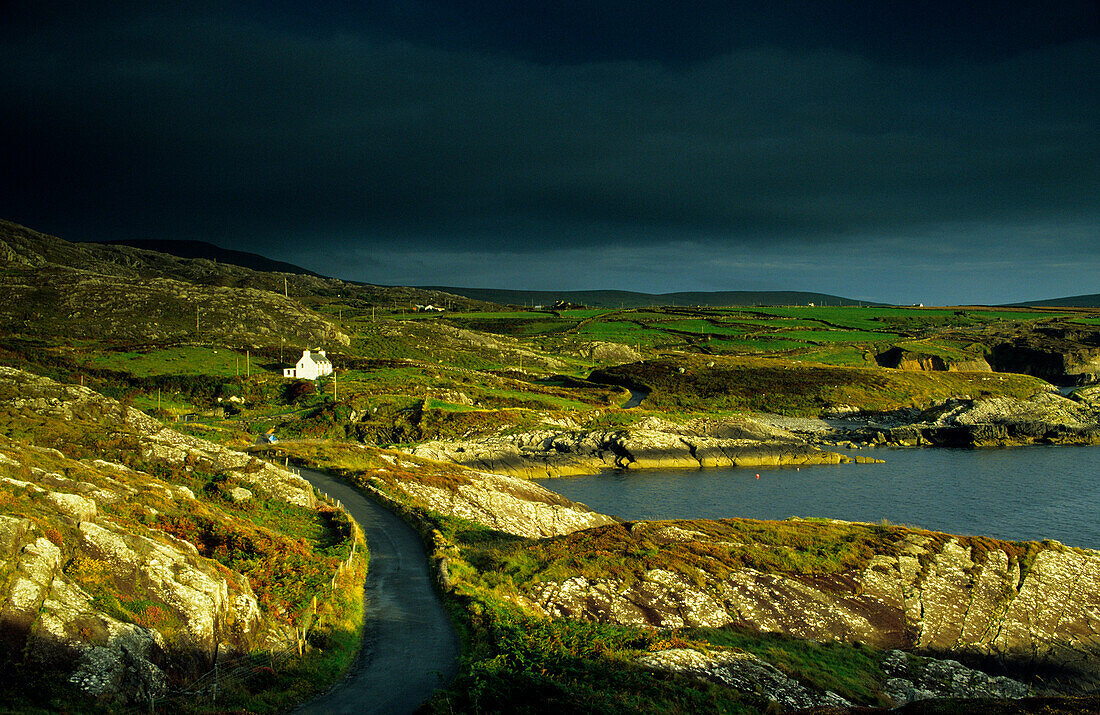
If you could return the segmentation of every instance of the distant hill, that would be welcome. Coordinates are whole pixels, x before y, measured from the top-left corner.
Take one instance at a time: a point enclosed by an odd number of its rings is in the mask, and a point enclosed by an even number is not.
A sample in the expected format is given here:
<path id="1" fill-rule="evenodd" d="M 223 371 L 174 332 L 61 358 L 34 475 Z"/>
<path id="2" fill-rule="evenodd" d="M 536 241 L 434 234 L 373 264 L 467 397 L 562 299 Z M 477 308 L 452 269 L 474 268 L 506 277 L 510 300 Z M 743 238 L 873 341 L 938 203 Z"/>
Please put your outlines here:
<path id="1" fill-rule="evenodd" d="M 628 291 L 606 290 L 580 291 L 534 291 L 431 286 L 422 288 L 464 296 L 468 298 L 507 305 L 551 305 L 558 300 L 600 308 L 671 306 L 702 306 L 706 307 L 772 305 L 805 305 L 812 303 L 819 305 L 884 305 L 865 301 L 861 301 L 828 294 L 796 291 L 733 291 L 711 292 L 680 292 L 661 294 L 652 294 Z"/>
<path id="2" fill-rule="evenodd" d="M 241 346 L 283 345 L 300 346 L 347 343 L 348 337 L 337 324 L 315 309 L 333 301 L 363 311 L 376 306 L 409 311 L 417 304 L 453 305 L 456 309 L 477 310 L 496 307 L 458 296 L 408 288 L 353 284 L 313 274 L 263 271 L 203 258 L 187 258 L 119 243 L 70 242 L 0 219 L 0 331 L 0 335 L 63 336 L 68 339 L 108 339 L 141 344 L 210 340 Z"/>
<path id="3" fill-rule="evenodd" d="M 317 273 L 292 264 L 274 260 L 259 254 L 223 248 L 211 243 L 200 241 L 140 239 L 128 239 L 100 242 L 104 245 L 121 245 L 168 254 L 181 258 L 204 259 L 219 263 L 228 264 L 263 272 L 275 272 L 324 277 Z"/>
<path id="4" fill-rule="evenodd" d="M 1011 304 L 1014 307 L 1083 307 L 1087 308 L 1094 307 L 1100 307 L 1100 294 L 1091 294 L 1089 295 L 1083 295 L 1035 301 L 1031 301 Z"/>

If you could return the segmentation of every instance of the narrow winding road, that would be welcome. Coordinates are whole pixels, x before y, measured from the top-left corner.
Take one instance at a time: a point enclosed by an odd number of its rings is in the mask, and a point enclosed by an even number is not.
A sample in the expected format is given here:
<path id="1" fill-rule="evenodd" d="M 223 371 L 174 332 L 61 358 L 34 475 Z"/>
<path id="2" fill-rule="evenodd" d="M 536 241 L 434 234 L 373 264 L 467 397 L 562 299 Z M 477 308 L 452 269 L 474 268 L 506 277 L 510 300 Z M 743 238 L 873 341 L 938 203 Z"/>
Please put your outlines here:
<path id="1" fill-rule="evenodd" d="M 303 469 L 300 474 L 319 489 L 340 500 L 364 530 L 370 553 L 369 569 L 365 584 L 365 628 L 363 650 L 348 676 L 328 692 L 300 706 L 296 713 L 410 713 L 455 675 L 459 650 L 458 638 L 434 590 L 423 546 L 417 533 L 398 517 L 366 497 L 349 485 L 325 473 Z"/>

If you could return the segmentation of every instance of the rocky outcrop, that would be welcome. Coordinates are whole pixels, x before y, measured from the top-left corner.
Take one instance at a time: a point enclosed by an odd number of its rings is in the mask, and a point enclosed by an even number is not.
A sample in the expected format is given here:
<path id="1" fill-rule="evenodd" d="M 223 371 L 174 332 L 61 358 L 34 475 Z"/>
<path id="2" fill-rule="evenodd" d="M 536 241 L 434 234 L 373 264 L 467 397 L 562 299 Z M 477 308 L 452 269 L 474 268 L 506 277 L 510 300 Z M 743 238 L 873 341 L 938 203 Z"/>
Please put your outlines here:
<path id="1" fill-rule="evenodd" d="M 762 632 L 777 632 L 804 639 L 858 641 L 884 648 L 904 648 L 995 657 L 1018 665 L 1053 667 L 1082 682 L 1100 682 L 1100 552 L 1069 548 L 1051 541 L 1023 555 L 1016 546 L 898 529 L 860 569 L 836 573 L 783 573 L 740 566 L 725 574 L 702 560 L 685 569 L 655 568 L 620 579 L 576 575 L 562 580 L 533 582 L 525 586 L 532 607 L 546 615 L 667 628 L 734 625 Z M 697 554 L 739 548 L 693 529 L 690 522 L 639 522 L 630 531 L 646 549 L 688 540 L 697 543 Z"/>
<path id="2" fill-rule="evenodd" d="M 937 698 L 1016 699 L 1028 696 L 1031 689 L 1025 684 L 1004 676 L 991 676 L 983 672 L 968 668 L 957 661 L 949 659 L 918 658 L 899 650 L 888 651 L 881 668 L 888 677 L 885 689 L 887 695 L 899 706 L 918 700 Z"/>
<path id="3" fill-rule="evenodd" d="M 696 469 L 702 467 L 739 467 L 838 464 L 850 461 L 876 461 L 868 458 L 852 458 L 833 452 L 824 451 L 799 441 L 791 435 L 778 436 L 776 431 L 751 422 L 739 427 L 714 421 L 686 425 L 672 425 L 653 422 L 643 423 L 629 430 L 546 430 L 460 442 L 428 442 L 413 448 L 410 453 L 440 461 L 448 461 L 484 471 L 530 478 L 591 474 L 611 469 Z M 706 436 L 710 434 L 734 436 Z"/>
<path id="4" fill-rule="evenodd" d="M 843 439 L 878 445 L 905 446 L 949 446 L 976 447 L 1033 444 L 1100 444 L 1100 405 L 1089 400 L 1087 391 L 1082 398 L 1072 399 L 1051 392 L 1039 394 L 1027 401 L 1004 397 L 978 399 L 964 398 L 951 400 L 937 407 L 910 418 L 909 423 L 891 427 L 857 427 L 840 433 Z"/>
<path id="5" fill-rule="evenodd" d="M 140 412 L 79 386 L 68 385 L 0 366 L 0 503 L 5 513 L 0 515 L 0 663 L 63 673 L 78 688 L 105 703 L 145 703 L 164 694 L 167 668 L 178 674 L 208 665 L 219 654 L 247 653 L 257 648 L 282 648 L 294 641 L 286 614 L 262 607 L 246 576 L 207 556 L 236 538 L 236 548 L 248 548 L 257 526 L 215 502 L 196 500 L 194 489 L 165 479 L 206 486 L 207 475 L 217 474 L 229 504 L 235 498 L 282 500 L 301 507 L 314 506 L 315 495 L 309 483 L 290 472 L 210 442 L 178 434 Z M 280 536 L 268 531 L 264 543 Z"/>
<path id="6" fill-rule="evenodd" d="M 986 372 L 993 371 L 990 365 L 982 356 L 956 357 L 950 357 L 895 346 L 876 355 L 875 360 L 879 366 L 884 367 L 912 371 Z"/>
<path id="7" fill-rule="evenodd" d="M 675 648 L 645 654 L 637 659 L 640 664 L 650 669 L 689 675 L 733 688 L 746 694 L 766 697 L 784 711 L 806 708 L 846 708 L 853 704 L 831 691 L 816 691 L 787 676 L 767 662 L 751 654 L 740 652 L 719 652 L 708 654 L 689 648 Z M 912 656 L 900 650 L 891 650 L 880 665 L 887 678 L 884 691 L 897 707 L 914 701 L 935 698 L 1016 699 L 1028 696 L 1031 689 L 1025 684 L 1004 676 L 993 676 L 967 667 L 955 660 Z"/>
<path id="8" fill-rule="evenodd" d="M 121 703 L 146 701 L 164 694 L 166 651 L 210 659 L 218 647 L 246 652 L 258 644 L 266 625 L 246 577 L 219 569 L 215 563 L 199 556 L 194 546 L 152 528 L 121 527 L 109 519 L 85 512 L 73 513 L 63 496 L 79 496 L 54 491 L 46 478 L 28 483 L 1 476 L 4 485 L 41 494 L 33 519 L 0 516 L 0 573 L 11 572 L 9 587 L 0 591 L 0 660 L 72 668 L 69 680 L 88 694 Z M 143 614 L 149 625 L 118 620 L 118 607 Z M 75 522 L 76 538 L 65 538 L 62 530 L 40 524 Z M 138 498 L 135 490 L 118 485 L 118 497 Z M 112 615 L 103 603 L 119 603 Z"/>
<path id="9" fill-rule="evenodd" d="M 786 676 L 772 665 L 750 654 L 737 652 L 726 652 L 708 655 L 696 650 L 685 648 L 675 648 L 645 654 L 637 659 L 645 668 L 694 676 L 700 679 L 720 684 L 752 695 L 763 694 L 785 710 L 816 707 L 846 707 L 852 704 L 838 695 L 829 691 L 817 692 Z"/>
<path id="10" fill-rule="evenodd" d="M 442 487 L 411 480 L 398 481 L 398 486 L 433 511 L 470 520 L 497 530 L 529 538 L 536 538 L 558 535 L 618 522 L 614 518 L 591 510 L 582 504 L 570 501 L 531 482 L 514 477 L 494 474 L 472 473 L 467 476 L 469 481 L 452 488 Z"/>
<path id="11" fill-rule="evenodd" d="M 348 477 L 374 493 L 385 502 L 400 510 L 406 507 L 393 501 L 395 488 L 408 497 L 399 500 L 403 503 L 410 502 L 421 509 L 469 520 L 497 530 L 523 537 L 536 538 L 566 534 L 593 527 L 618 523 L 617 519 L 594 511 L 529 481 L 512 476 L 480 472 L 378 451 L 377 456 L 392 467 L 349 473 Z"/>
<path id="12" fill-rule="evenodd" d="M 989 352 L 989 361 L 995 371 L 1002 372 L 1015 372 L 1033 375 L 1059 385 L 1083 385 L 1096 382 L 1100 373 L 1100 330 L 1081 327 L 1070 328 L 1064 327 L 1041 327 L 1030 332 L 993 345 Z"/>
<path id="13" fill-rule="evenodd" d="M 128 435 L 141 458 L 149 462 L 177 466 L 185 464 L 209 472 L 222 472 L 259 487 L 267 494 L 300 506 L 312 507 L 315 503 L 314 491 L 307 481 L 288 471 L 210 441 L 176 432 L 140 411 L 81 386 L 64 384 L 13 368 L 0 366 L 0 410 L 13 420 L 32 414 L 66 423 L 86 434 Z M 128 470 L 124 465 L 115 465 L 117 469 Z"/>
<path id="14" fill-rule="evenodd" d="M 580 345 L 576 353 L 586 359 L 602 365 L 611 365 L 637 362 L 643 359 L 642 354 L 630 346 L 620 343 L 596 341 Z"/>
<path id="15" fill-rule="evenodd" d="M 1072 392 L 1069 397 L 1075 401 L 1081 402 L 1094 411 L 1100 412 L 1100 385 L 1088 387 L 1080 388 Z"/>

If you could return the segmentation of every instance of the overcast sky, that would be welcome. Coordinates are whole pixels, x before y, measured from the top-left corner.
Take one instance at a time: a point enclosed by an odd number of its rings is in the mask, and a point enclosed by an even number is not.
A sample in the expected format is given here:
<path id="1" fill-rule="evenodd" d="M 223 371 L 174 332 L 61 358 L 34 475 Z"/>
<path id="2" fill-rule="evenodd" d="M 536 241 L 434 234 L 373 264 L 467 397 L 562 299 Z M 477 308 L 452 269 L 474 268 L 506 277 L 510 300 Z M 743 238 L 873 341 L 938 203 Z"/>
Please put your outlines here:
<path id="1" fill-rule="evenodd" d="M 0 4 L 0 157 L 0 216 L 70 240 L 141 238 L 196 239 L 267 255 L 337 277 L 386 284 L 555 289 L 702 290 L 811 290 L 882 302 L 939 304 L 994 303 L 1100 292 L 1100 2 L 1090 0 L 685 2 L 638 0 L 455 0 L 59 3 L 32 0 Z"/>

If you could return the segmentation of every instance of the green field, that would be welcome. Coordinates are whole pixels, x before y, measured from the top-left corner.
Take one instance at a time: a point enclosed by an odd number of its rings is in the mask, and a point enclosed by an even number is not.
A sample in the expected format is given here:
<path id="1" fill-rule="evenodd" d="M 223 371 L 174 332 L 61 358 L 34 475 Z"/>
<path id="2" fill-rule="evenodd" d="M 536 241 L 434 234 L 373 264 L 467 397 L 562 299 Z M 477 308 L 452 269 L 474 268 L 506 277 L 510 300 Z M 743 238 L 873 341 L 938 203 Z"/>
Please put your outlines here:
<path id="1" fill-rule="evenodd" d="M 225 348 L 187 347 L 172 347 L 145 351 L 103 352 L 92 354 L 85 362 L 91 366 L 126 372 L 142 377 L 161 375 L 191 375 L 244 376 L 248 373 L 260 374 L 266 371 L 259 364 L 258 356 L 252 356 Z M 288 353 L 288 360 L 294 359 Z"/>
<path id="2" fill-rule="evenodd" d="M 646 369 L 626 370 L 620 377 L 656 388 L 643 409 L 675 415 L 762 410 L 809 416 L 837 403 L 885 410 L 924 405 L 956 395 L 1022 394 L 1039 388 L 1008 381 L 968 383 L 955 373 L 898 373 L 878 366 L 910 356 L 907 367 L 928 356 L 981 367 L 995 345 L 1023 333 L 1079 332 L 1100 321 L 1095 312 L 963 308 L 762 306 L 723 308 L 646 307 L 641 309 L 517 310 L 423 313 L 378 312 L 335 299 L 314 301 L 326 315 L 340 315 L 351 345 L 327 345 L 339 369 L 335 401 L 330 380 L 291 393 L 279 369 L 297 355 L 301 345 L 248 350 L 211 345 L 167 345 L 130 348 L 88 340 L 52 344 L 14 336 L 0 340 L 0 362 L 63 380 L 80 382 L 156 414 L 204 413 L 203 423 L 246 437 L 273 428 L 281 436 L 322 437 L 390 444 L 534 428 L 565 419 L 595 424 L 618 423 L 605 413 L 626 401 L 621 389 L 574 382 L 598 370 L 641 360 L 643 366 L 718 366 L 687 381 L 663 374 L 652 383 Z M 805 371 L 812 366 L 839 370 L 835 375 Z"/>

